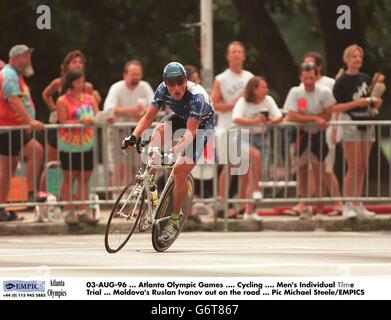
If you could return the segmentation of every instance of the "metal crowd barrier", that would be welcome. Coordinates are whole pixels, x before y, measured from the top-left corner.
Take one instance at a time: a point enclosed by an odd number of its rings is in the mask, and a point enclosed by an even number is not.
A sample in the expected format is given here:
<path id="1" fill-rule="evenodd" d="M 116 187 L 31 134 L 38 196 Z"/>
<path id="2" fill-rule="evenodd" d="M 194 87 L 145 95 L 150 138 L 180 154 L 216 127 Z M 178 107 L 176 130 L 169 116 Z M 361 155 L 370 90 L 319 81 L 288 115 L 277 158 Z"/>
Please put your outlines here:
<path id="1" fill-rule="evenodd" d="M 293 204 L 299 201 L 328 203 L 338 201 L 362 201 L 366 203 L 391 203 L 391 166 L 390 162 L 391 154 L 391 121 L 334 121 L 329 123 L 330 126 L 342 126 L 361 125 L 375 128 L 375 140 L 367 166 L 363 191 L 360 197 L 345 197 L 344 192 L 343 177 L 347 169 L 344 157 L 344 150 L 339 143 L 336 148 L 335 164 L 333 170 L 338 179 L 341 192 L 341 197 L 333 197 L 333 190 L 327 194 L 321 192 L 321 196 L 313 197 L 309 188 L 305 197 L 299 195 L 298 185 L 299 171 L 291 150 L 292 135 L 299 136 L 302 128 L 295 123 L 284 123 L 268 128 L 263 137 L 261 177 L 259 183 L 263 196 L 261 200 L 257 201 L 250 197 L 242 198 L 237 194 L 228 198 L 230 183 L 225 183 L 224 196 L 219 198 L 218 182 L 219 178 L 219 163 L 213 163 L 197 166 L 193 173 L 196 179 L 197 187 L 197 195 L 193 202 L 198 203 L 210 204 L 216 212 L 222 206 L 226 217 L 229 205 L 236 206 L 250 202 L 259 207 L 270 207 L 282 205 Z M 94 125 L 94 132 L 95 142 L 93 150 L 94 156 L 94 168 L 90 183 L 90 193 L 99 197 L 90 197 L 86 200 L 81 201 L 76 199 L 74 189 L 70 190 L 70 201 L 62 201 L 58 198 L 58 205 L 74 204 L 103 205 L 110 205 L 114 204 L 116 196 L 121 190 L 134 176 L 141 165 L 140 156 L 136 152 L 132 152 L 127 156 L 121 154 L 120 145 L 122 138 L 130 134 L 137 123 L 118 123 L 111 125 Z M 45 125 L 45 129 L 40 132 L 31 131 L 32 138 L 38 140 L 44 147 L 44 156 L 40 172 L 33 171 L 28 173 L 33 182 L 35 195 L 38 195 L 41 173 L 46 170 L 46 183 L 52 188 L 51 179 L 57 181 L 56 190 L 58 196 L 61 181 L 61 165 L 57 148 L 57 159 L 49 159 L 48 152 L 48 130 L 84 128 L 84 125 Z M 47 206 L 47 202 L 29 202 L 24 199 L 4 203 L 0 203 L 0 207 L 27 206 Z M 20 155 L 20 165 L 16 171 L 16 176 L 27 177 L 23 148 Z M 24 125 L 20 127 L 0 127 L 0 134 L 7 134 L 12 131 L 20 131 L 30 129 Z M 233 147 L 232 137 L 228 134 L 226 138 L 227 150 Z M 249 128 L 249 144 L 253 144 L 255 135 L 252 128 Z M 323 174 L 319 178 L 319 189 L 324 192 Z M 232 167 L 236 165 L 229 161 L 221 167 Z M 225 170 L 225 181 L 229 181 L 229 171 Z M 156 177 L 164 181 L 165 172 Z M 307 137 L 309 147 L 315 142 Z M 36 164 L 36 156 L 34 152 L 32 162 Z M 239 154 L 238 158 L 242 161 L 245 157 Z M 8 173 L 13 176 L 11 165 Z M 320 134 L 320 140 L 325 138 Z M 296 149 L 296 156 L 300 155 Z M 239 191 L 241 178 L 239 177 Z M 319 164 L 324 164 L 322 159 Z"/>

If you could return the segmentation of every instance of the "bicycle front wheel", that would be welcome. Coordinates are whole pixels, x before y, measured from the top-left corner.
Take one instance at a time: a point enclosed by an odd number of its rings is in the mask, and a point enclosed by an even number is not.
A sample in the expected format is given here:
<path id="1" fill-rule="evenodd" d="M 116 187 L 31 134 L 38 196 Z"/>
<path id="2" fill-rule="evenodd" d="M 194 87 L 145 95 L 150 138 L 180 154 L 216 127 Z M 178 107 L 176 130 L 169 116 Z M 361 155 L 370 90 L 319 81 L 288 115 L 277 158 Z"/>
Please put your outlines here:
<path id="1" fill-rule="evenodd" d="M 175 241 L 179 235 L 186 221 L 187 217 L 190 212 L 192 205 L 194 193 L 194 182 L 193 178 L 190 174 L 187 181 L 188 183 L 188 188 L 186 196 L 181 210 L 180 217 L 179 228 L 174 237 L 169 242 L 164 242 L 159 239 L 161 235 L 163 230 L 167 223 L 172 212 L 173 204 L 173 195 L 174 183 L 172 180 L 169 186 L 166 193 L 162 195 L 163 199 L 161 201 L 156 213 L 155 220 L 158 220 L 153 224 L 152 233 L 152 241 L 154 249 L 159 252 L 162 252 L 168 249 Z"/>
<path id="2" fill-rule="evenodd" d="M 127 185 L 119 196 L 112 210 L 107 223 L 105 235 L 105 248 L 110 253 L 117 253 L 127 242 L 129 240 L 135 229 L 142 213 L 143 208 L 145 208 L 144 203 L 145 194 L 143 186 L 138 183 L 132 182 Z"/>

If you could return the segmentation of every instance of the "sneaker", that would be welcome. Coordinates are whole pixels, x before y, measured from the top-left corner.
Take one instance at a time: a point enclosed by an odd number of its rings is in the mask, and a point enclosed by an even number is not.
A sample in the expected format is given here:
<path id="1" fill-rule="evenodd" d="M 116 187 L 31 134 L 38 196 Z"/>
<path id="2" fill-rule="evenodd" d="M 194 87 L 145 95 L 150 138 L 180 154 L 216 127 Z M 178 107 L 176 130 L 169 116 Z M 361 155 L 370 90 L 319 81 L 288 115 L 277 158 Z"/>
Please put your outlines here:
<path id="1" fill-rule="evenodd" d="M 89 212 L 88 210 L 84 210 L 77 212 L 78 221 L 82 223 L 92 224 L 93 225 L 95 224 L 100 220 L 95 218 Z"/>
<path id="2" fill-rule="evenodd" d="M 188 216 L 189 221 L 192 221 L 197 224 L 202 224 L 202 221 L 198 214 L 193 214 Z"/>
<path id="3" fill-rule="evenodd" d="M 9 212 L 9 221 L 20 221 L 24 220 L 24 217 L 20 216 L 17 215 L 16 212 Z"/>
<path id="4" fill-rule="evenodd" d="M 64 214 L 65 215 L 64 219 L 67 225 L 73 226 L 78 225 L 79 221 L 78 216 L 72 211 L 65 211 Z"/>
<path id="5" fill-rule="evenodd" d="M 308 219 L 312 219 L 313 217 L 313 215 L 312 206 L 307 206 L 302 210 L 300 211 L 299 215 L 299 219 L 304 219 L 304 220 Z"/>
<path id="6" fill-rule="evenodd" d="M 0 222 L 5 222 L 10 221 L 9 213 L 3 209 L 0 209 Z"/>
<path id="7" fill-rule="evenodd" d="M 245 212 L 243 216 L 243 220 L 246 221 L 253 221 L 257 222 L 262 221 L 262 218 L 258 215 L 254 213 L 249 213 Z"/>
<path id="8" fill-rule="evenodd" d="M 35 195 L 34 193 L 30 192 L 29 191 L 27 201 L 30 202 L 37 202 L 41 203 L 46 201 L 47 197 L 47 196 L 42 195 L 40 192 Z"/>
<path id="9" fill-rule="evenodd" d="M 174 220 L 170 219 L 169 221 L 162 232 L 159 238 L 159 241 L 162 242 L 169 242 L 173 240 L 177 233 L 179 229 L 179 218 L 177 223 Z"/>
<path id="10" fill-rule="evenodd" d="M 376 213 L 368 210 L 363 206 L 357 206 L 356 209 L 357 213 L 357 217 L 360 219 L 371 219 L 375 217 L 376 215 Z"/>
<path id="11" fill-rule="evenodd" d="M 355 207 L 351 205 L 345 205 L 345 207 L 342 213 L 342 216 L 348 219 L 358 218 L 357 217 L 357 211 L 356 207 Z"/>
<path id="12" fill-rule="evenodd" d="M 206 215 L 207 213 L 207 209 L 205 204 L 201 203 L 195 203 L 193 206 L 193 210 L 195 215 Z"/>
<path id="13" fill-rule="evenodd" d="M 254 191 L 253 194 L 253 198 L 256 200 L 261 200 L 263 197 L 263 195 L 261 191 Z"/>

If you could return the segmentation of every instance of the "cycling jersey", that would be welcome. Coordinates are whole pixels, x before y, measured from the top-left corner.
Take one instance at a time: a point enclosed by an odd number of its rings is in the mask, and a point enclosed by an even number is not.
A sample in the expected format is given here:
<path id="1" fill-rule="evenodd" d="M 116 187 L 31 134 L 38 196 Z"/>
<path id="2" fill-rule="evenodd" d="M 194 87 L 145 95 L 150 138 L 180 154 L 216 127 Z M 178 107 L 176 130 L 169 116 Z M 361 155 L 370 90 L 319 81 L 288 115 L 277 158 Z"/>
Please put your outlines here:
<path id="1" fill-rule="evenodd" d="M 176 114 L 181 118 L 185 120 L 192 119 L 198 120 L 203 127 L 207 129 L 211 129 L 215 127 L 215 111 L 209 96 L 202 86 L 189 81 L 188 80 L 186 91 L 182 99 L 176 100 L 169 94 L 164 82 L 159 85 L 155 92 L 152 102 L 152 106 L 161 109 L 166 105 Z"/>

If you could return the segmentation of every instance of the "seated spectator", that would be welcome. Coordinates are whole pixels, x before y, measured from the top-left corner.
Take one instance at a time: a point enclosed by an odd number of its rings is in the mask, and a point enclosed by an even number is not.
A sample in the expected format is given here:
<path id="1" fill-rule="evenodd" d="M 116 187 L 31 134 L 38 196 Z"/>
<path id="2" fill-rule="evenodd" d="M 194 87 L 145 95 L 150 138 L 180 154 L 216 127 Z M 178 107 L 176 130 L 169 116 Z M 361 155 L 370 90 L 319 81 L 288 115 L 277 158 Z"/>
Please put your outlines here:
<path id="1" fill-rule="evenodd" d="M 82 200 L 89 200 L 89 181 L 93 168 L 94 127 L 90 127 L 93 123 L 94 116 L 98 111 L 98 107 L 96 102 L 92 95 L 82 92 L 85 85 L 85 80 L 83 71 L 78 69 L 68 71 L 65 77 L 63 85 L 63 94 L 57 101 L 57 108 L 60 124 L 83 124 L 87 126 L 86 128 L 60 128 L 59 135 L 58 145 L 60 152 L 60 158 L 64 174 L 63 182 L 61 188 L 61 201 Z M 78 222 L 95 223 L 97 222 L 90 213 L 87 205 L 80 205 L 77 212 L 72 204 L 66 204 L 64 216 L 67 224 L 72 225 L 78 224 Z M 75 180 L 77 181 L 77 192 L 75 197 L 73 194 L 72 187 Z"/>
<path id="2" fill-rule="evenodd" d="M 5 65 L 0 74 L 0 129 L 3 126 L 11 126 L 30 125 L 33 130 L 42 130 L 44 126 L 42 122 L 35 120 L 35 106 L 32 100 L 29 88 L 23 78 L 33 75 L 34 71 L 31 62 L 31 54 L 33 50 L 25 45 L 16 45 L 9 51 L 9 64 Z M 32 138 L 32 133 L 30 129 L 28 130 L 1 130 L 0 133 L 0 203 L 6 203 L 10 187 L 11 179 L 14 175 L 21 154 L 27 158 L 27 166 L 28 202 L 36 202 L 37 175 L 42 162 L 43 152 L 43 148 L 36 140 Z M 7 212 L 4 208 L 0 208 L 0 221 L 22 220 L 15 212 Z"/>
<path id="3" fill-rule="evenodd" d="M 245 198 L 253 198 L 260 201 L 262 194 L 259 185 L 261 175 L 262 161 L 262 151 L 266 137 L 267 127 L 276 124 L 282 120 L 282 114 L 280 110 L 272 97 L 268 95 L 268 86 L 266 81 L 263 77 L 256 76 L 249 80 L 245 88 L 244 95 L 237 101 L 233 110 L 233 122 L 240 128 L 247 127 L 251 127 L 249 145 L 247 139 L 241 139 L 240 144 L 241 156 L 242 160 L 249 161 L 249 170 L 241 176 L 241 182 L 246 191 Z M 261 219 L 258 215 L 254 214 L 254 207 L 252 203 L 248 203 L 245 207 L 244 219 L 258 221 Z M 241 136 L 239 133 L 235 141 L 239 140 Z"/>

